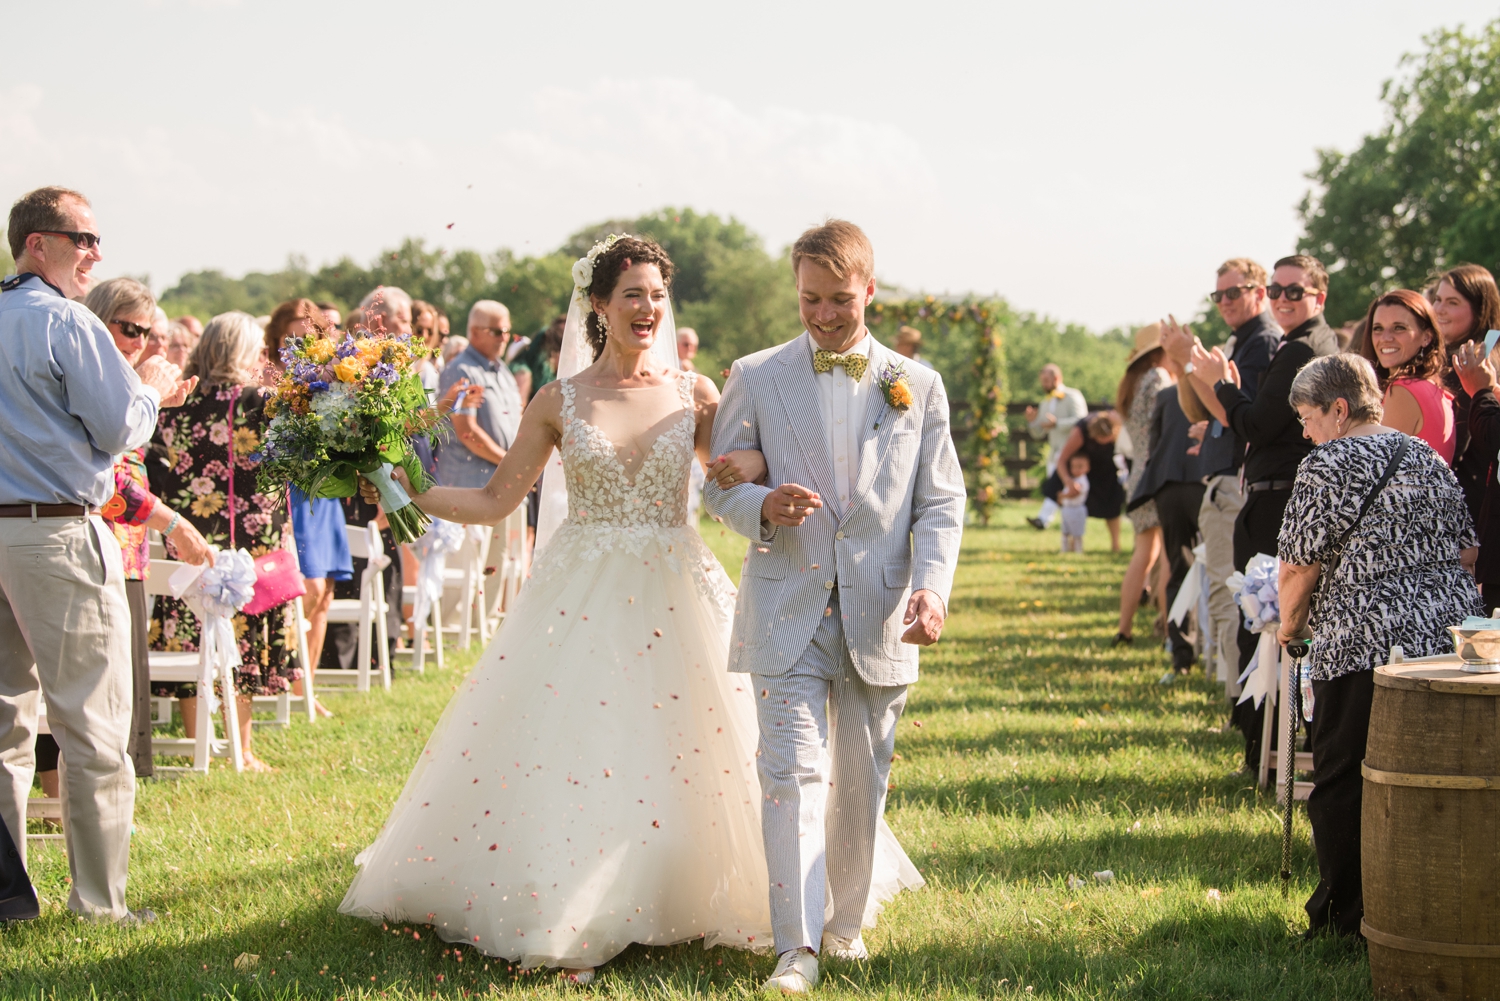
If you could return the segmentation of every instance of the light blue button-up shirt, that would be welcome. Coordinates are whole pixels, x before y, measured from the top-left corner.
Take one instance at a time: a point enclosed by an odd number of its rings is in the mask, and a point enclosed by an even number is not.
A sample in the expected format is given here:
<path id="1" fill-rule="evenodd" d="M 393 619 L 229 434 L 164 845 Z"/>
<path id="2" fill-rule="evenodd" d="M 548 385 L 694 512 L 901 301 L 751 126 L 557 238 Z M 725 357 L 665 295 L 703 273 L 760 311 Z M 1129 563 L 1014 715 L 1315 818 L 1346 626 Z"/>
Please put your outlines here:
<path id="1" fill-rule="evenodd" d="M 19 286 L 0 293 L 0 504 L 80 504 L 98 508 L 115 494 L 114 456 L 148 442 L 156 426 L 160 397 L 156 390 L 143 384 L 118 350 L 106 326 L 84 305 L 69 300 L 38 276 L 26 276 Z"/>
<path id="2" fill-rule="evenodd" d="M 440 378 L 439 397 L 461 378 L 467 378 L 470 384 L 484 387 L 483 401 L 475 422 L 505 451 L 511 448 L 518 430 L 523 406 L 517 384 L 502 356 L 492 361 L 471 346 L 449 362 Z M 455 435 L 441 440 L 437 460 L 437 481 L 444 486 L 481 487 L 488 483 L 497 466 L 470 451 Z"/>

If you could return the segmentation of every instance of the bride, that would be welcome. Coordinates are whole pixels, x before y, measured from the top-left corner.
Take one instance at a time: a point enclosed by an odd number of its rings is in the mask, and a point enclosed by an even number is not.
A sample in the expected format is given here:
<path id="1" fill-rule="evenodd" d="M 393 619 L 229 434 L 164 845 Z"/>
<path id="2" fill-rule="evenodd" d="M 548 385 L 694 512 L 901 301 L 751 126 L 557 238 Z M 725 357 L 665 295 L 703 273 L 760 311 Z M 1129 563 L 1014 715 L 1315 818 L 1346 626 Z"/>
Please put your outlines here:
<path id="1" fill-rule="evenodd" d="M 379 836 L 356 860 L 360 868 L 339 910 L 370 919 L 428 921 L 442 936 L 527 967 L 556 966 L 580 983 L 630 944 L 666 945 L 695 939 L 749 949 L 770 945 L 769 899 L 755 768 L 758 723 L 748 677 L 725 670 L 735 590 L 687 519 L 687 483 L 694 454 L 727 484 L 765 474 L 759 452 L 740 452 L 710 464 L 708 446 L 719 393 L 712 382 L 678 370 L 668 293 L 673 264 L 655 242 L 611 235 L 574 266 L 575 291 L 559 371 L 573 374 L 543 388 L 527 408 L 513 446 L 484 489 L 434 488 L 413 498 L 429 514 L 460 523 L 495 524 L 517 507 L 558 448 L 566 484 L 567 517 L 548 538 L 544 511 L 532 573 L 516 604 L 439 722 Z M 883 899 L 922 880 L 882 824 L 884 865 L 874 881 L 865 922 L 871 925 Z M 547 469 L 543 504 L 563 493 L 556 465 Z"/>

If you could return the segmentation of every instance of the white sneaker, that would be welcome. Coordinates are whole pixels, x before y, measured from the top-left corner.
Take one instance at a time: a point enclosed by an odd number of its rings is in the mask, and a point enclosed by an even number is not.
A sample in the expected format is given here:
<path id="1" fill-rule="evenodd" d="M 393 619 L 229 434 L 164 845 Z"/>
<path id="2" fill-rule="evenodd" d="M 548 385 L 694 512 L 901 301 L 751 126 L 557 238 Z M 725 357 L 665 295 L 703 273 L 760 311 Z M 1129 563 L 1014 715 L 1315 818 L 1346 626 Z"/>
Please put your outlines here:
<path id="1" fill-rule="evenodd" d="M 837 936 L 825 931 L 822 936 L 821 953 L 845 961 L 864 961 L 869 959 L 869 954 L 861 936 L 857 936 L 851 940 Z"/>
<path id="2" fill-rule="evenodd" d="M 762 990 L 767 992 L 789 994 L 802 994 L 811 992 L 819 981 L 818 959 L 808 948 L 798 948 L 781 954 L 775 972 L 762 986 Z"/>

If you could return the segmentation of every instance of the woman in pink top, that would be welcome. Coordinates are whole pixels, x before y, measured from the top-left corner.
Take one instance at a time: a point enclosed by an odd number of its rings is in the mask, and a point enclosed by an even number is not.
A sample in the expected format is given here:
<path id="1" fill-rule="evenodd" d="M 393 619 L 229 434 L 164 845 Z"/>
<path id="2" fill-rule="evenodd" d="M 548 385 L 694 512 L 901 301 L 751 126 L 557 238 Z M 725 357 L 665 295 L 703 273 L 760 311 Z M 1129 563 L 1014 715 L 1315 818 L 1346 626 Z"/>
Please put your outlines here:
<path id="1" fill-rule="evenodd" d="M 1374 367 L 1384 394 L 1384 425 L 1426 440 L 1450 466 L 1456 449 L 1453 395 L 1441 385 L 1447 358 L 1429 303 L 1419 292 L 1397 289 L 1379 296 L 1371 305 L 1367 314 L 1361 353 Z"/>

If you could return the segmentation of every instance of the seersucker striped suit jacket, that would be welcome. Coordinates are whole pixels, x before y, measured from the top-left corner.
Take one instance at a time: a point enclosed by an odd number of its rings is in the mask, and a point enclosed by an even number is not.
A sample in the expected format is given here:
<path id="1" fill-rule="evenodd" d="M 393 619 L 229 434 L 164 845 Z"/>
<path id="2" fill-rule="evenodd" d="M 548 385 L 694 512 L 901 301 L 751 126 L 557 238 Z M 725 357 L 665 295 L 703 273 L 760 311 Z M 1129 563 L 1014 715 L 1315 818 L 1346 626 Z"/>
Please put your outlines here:
<path id="1" fill-rule="evenodd" d="M 888 409 L 882 392 L 872 386 L 864 420 L 857 479 L 847 505 L 840 510 L 812 360 L 814 345 L 806 331 L 794 341 L 736 360 L 726 383 L 711 436 L 713 455 L 737 449 L 760 449 L 769 467 L 769 486 L 743 483 L 722 491 L 710 480 L 704 491 L 707 510 L 751 541 L 743 568 L 728 662 L 730 670 L 775 676 L 789 671 L 806 649 L 822 617 L 832 588 L 838 587 L 846 641 L 856 670 L 866 683 L 885 686 L 914 683 L 918 672 L 918 647 L 901 642 L 906 604 L 912 590 L 929 589 L 948 603 L 961 540 L 966 491 L 949 427 L 949 406 L 940 375 L 871 341 L 871 373 L 903 361 L 914 404 L 903 413 Z M 761 506 L 766 493 L 788 481 L 817 490 L 826 504 L 798 527 L 762 526 Z"/>

